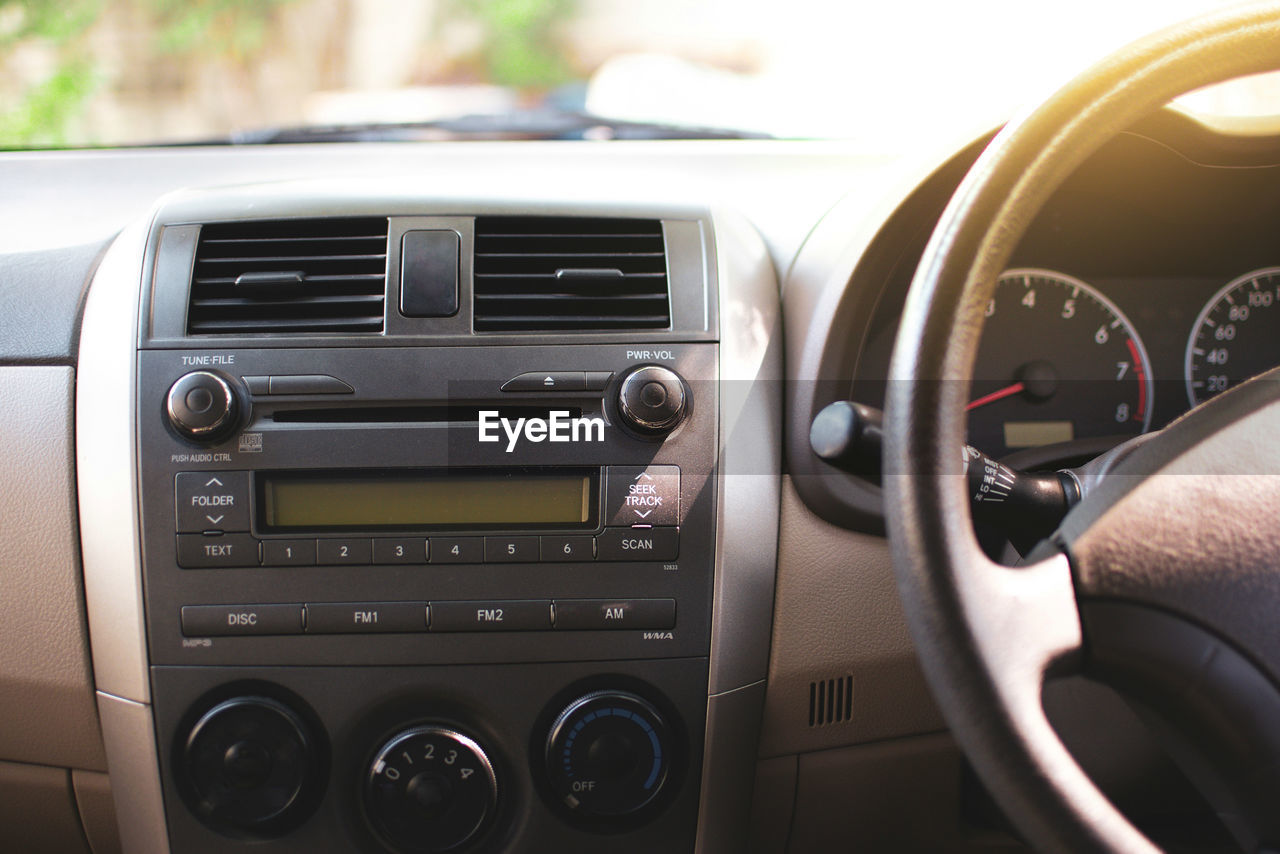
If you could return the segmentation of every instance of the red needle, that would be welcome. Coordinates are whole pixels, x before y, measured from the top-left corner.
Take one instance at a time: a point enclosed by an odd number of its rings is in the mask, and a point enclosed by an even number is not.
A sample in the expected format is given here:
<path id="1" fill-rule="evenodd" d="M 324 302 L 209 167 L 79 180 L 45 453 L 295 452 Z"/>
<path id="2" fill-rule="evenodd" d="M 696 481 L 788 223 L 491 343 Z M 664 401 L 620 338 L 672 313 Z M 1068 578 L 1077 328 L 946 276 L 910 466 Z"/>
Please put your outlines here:
<path id="1" fill-rule="evenodd" d="M 1024 382 L 1018 382 L 976 399 L 969 403 L 966 408 L 967 412 L 1002 399 L 1021 393 L 1025 388 Z"/>

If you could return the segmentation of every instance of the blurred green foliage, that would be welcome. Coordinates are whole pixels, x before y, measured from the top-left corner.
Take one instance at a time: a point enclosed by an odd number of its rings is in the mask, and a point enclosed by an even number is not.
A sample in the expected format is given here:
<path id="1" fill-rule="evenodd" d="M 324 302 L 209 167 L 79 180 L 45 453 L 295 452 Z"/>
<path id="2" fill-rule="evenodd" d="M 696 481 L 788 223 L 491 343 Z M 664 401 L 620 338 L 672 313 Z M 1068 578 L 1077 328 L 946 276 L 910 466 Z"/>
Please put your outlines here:
<path id="1" fill-rule="evenodd" d="M 77 43 L 102 12 L 102 0 L 0 0 L 0 56 L 32 41 L 41 41 L 58 46 L 60 57 L 56 66 L 46 78 L 28 89 L 16 105 L 0 112 L 0 144 L 9 147 L 25 147 L 33 144 L 56 145 L 65 144 L 65 130 L 69 121 L 80 109 L 93 88 L 94 77 L 92 65 L 81 55 L 61 50 L 62 46 Z"/>
<path id="2" fill-rule="evenodd" d="M 105 11 L 105 0 L 0 0 L 0 59 L 26 45 L 40 45 L 54 57 L 54 68 L 41 80 L 29 86 L 14 105 L 0 104 L 0 147 L 17 148 L 66 145 L 69 128 L 82 111 L 88 98 L 102 80 L 89 56 L 87 35 Z M 214 55 L 234 61 L 247 61 L 263 48 L 272 15 L 282 6 L 296 0 L 127 0 L 119 5 L 137 16 L 138 25 L 150 35 L 149 53 L 173 56 Z"/>
<path id="3" fill-rule="evenodd" d="M 275 10 L 295 0 L 142 0 L 156 20 L 155 46 L 161 52 L 180 55 L 199 53 L 212 54 L 237 60 L 249 59 L 263 47 L 268 30 L 268 24 Z"/>
<path id="4" fill-rule="evenodd" d="M 0 0 L 0 49 L 8 49 L 13 45 L 28 39 L 43 39 L 58 42 L 65 41 L 81 33 L 96 21 L 102 10 L 103 0 Z"/>
<path id="5" fill-rule="evenodd" d="M 482 41 L 477 58 L 489 83 L 521 89 L 547 89 L 573 79 L 573 68 L 563 52 L 557 28 L 578 13 L 579 0 L 446 0 L 440 10 L 446 17 L 474 22 L 482 28 Z"/>
<path id="6" fill-rule="evenodd" d="M 281 7 L 298 0 L 0 0 L 0 63 L 31 47 L 20 66 L 24 74 L 46 67 L 43 75 L 20 88 L 11 87 L 9 100 L 0 100 L 0 148 L 21 148 L 65 145 L 71 136 L 84 136 L 75 127 L 95 89 L 108 82 L 93 60 L 91 33 L 111 5 L 111 15 L 118 15 L 145 38 L 130 59 L 141 64 L 164 58 L 182 60 L 215 56 L 220 62 L 249 63 L 267 48 L 273 17 Z M 560 27 L 577 15 L 581 0 L 441 0 L 437 13 L 446 21 L 463 21 L 476 27 L 482 36 L 479 47 L 468 61 L 487 82 L 524 90 L 547 90 L 574 78 L 574 70 L 562 43 Z"/>

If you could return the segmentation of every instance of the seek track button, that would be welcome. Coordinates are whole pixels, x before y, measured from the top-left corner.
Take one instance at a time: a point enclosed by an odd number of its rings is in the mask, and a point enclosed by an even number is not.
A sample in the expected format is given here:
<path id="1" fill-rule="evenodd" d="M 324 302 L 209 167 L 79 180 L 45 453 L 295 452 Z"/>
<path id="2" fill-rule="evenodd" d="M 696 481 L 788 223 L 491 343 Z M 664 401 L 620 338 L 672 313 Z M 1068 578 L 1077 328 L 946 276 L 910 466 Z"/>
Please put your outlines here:
<path id="1" fill-rule="evenodd" d="M 606 524 L 612 526 L 648 525 L 659 526 L 673 526 L 679 524 L 680 480 L 679 467 L 668 465 L 646 466 L 609 466 L 607 470 L 606 509 Z"/>

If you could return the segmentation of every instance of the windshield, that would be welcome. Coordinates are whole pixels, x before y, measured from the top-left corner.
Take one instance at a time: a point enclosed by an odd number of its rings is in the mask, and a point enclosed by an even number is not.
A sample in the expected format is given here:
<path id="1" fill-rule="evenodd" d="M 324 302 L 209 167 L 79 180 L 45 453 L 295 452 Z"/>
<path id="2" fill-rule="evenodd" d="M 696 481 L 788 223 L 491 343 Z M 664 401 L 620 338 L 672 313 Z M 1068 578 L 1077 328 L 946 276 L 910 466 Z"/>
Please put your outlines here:
<path id="1" fill-rule="evenodd" d="M 23 148 L 193 142 L 321 141 L 325 135 L 297 135 L 296 128 L 346 128 L 344 139 L 378 136 L 349 133 L 352 127 L 420 124 L 421 133 L 377 138 L 627 138 L 612 122 L 662 124 L 657 136 L 700 136 L 694 129 L 719 129 L 790 138 L 847 138 L 906 144 L 944 125 L 991 123 L 1122 43 L 1159 26 L 1222 4 L 1216 0 L 1160 0 L 1156 2 L 993 0 L 973 2 L 834 3 L 824 0 L 427 0 L 0 0 L 0 148 Z M 1247 82 L 1228 95 L 1200 95 L 1197 109 L 1275 114 L 1280 85 L 1267 79 Z M 487 116 L 481 127 L 440 121 Z"/>

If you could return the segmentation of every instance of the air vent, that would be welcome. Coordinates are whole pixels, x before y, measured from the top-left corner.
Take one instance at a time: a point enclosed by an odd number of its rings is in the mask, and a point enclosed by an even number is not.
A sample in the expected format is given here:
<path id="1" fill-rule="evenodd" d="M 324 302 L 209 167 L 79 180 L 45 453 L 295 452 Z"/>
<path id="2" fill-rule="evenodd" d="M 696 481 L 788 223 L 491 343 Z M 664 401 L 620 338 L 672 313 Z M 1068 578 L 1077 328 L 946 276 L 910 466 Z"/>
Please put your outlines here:
<path id="1" fill-rule="evenodd" d="M 481 331 L 532 331 L 665 329 L 671 325 L 665 247 L 661 222 L 654 220 L 541 217 L 483 217 L 476 220 L 474 268 L 474 327 Z"/>
<path id="2" fill-rule="evenodd" d="M 853 676 L 847 675 L 842 677 L 809 683 L 809 713 L 808 722 L 810 727 L 822 726 L 850 721 L 852 714 Z"/>
<path id="3" fill-rule="evenodd" d="M 201 230 L 194 266 L 187 329 L 190 334 L 296 333 L 313 332 L 381 332 L 383 328 L 388 221 L 384 218 L 259 221 L 205 225 Z"/>

